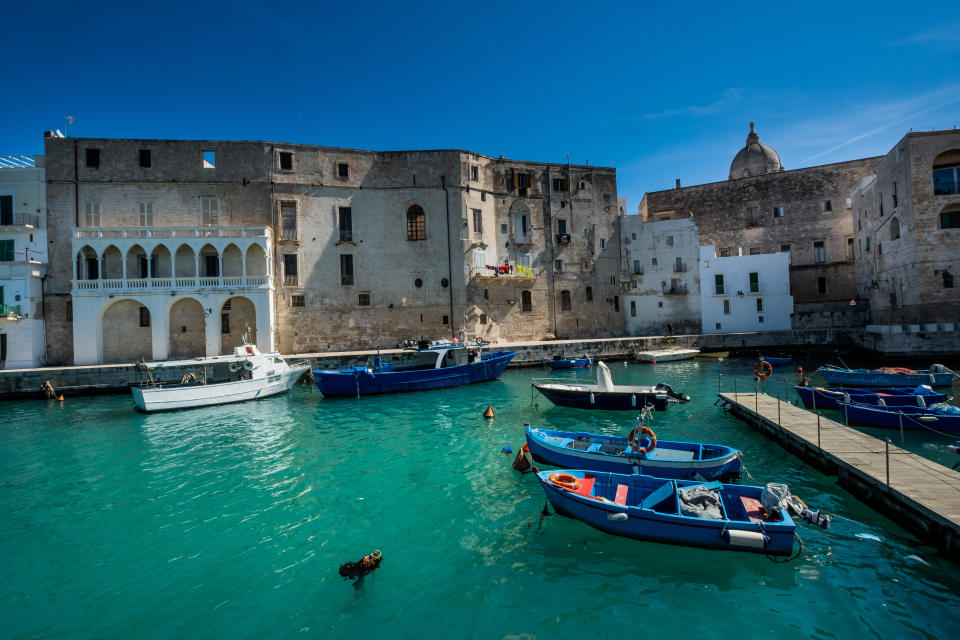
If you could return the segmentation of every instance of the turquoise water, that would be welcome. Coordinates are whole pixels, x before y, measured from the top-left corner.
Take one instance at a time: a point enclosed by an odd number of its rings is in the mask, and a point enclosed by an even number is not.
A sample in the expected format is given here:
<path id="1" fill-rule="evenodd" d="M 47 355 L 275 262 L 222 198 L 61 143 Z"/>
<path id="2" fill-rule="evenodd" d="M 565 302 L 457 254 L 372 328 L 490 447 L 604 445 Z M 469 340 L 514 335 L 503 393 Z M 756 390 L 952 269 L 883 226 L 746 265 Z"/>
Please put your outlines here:
<path id="1" fill-rule="evenodd" d="M 960 597 L 958 568 L 837 487 L 835 478 L 822 475 L 715 406 L 717 361 L 701 359 L 654 365 L 611 363 L 615 383 L 668 381 L 695 401 L 655 415 L 653 426 L 660 438 L 705 440 L 737 446 L 756 482 L 783 481 L 808 503 L 836 515 L 830 531 L 799 527 L 805 549 L 793 562 L 775 563 L 760 554 L 709 551 L 616 538 L 557 515 L 539 519 L 545 496 L 532 476 L 515 473 L 501 447 L 522 445 L 522 424 L 625 434 L 633 426 L 630 412 L 592 413 L 557 407 L 538 397 L 531 407 L 531 377 L 569 377 L 539 369 L 508 370 L 500 381 L 453 389 L 392 396 L 331 400 L 303 385 L 287 396 L 227 407 L 144 416 L 135 414 L 128 396 L 4 403 L 7 418 L 0 428 L 0 558 L 0 635 L 11 638 L 329 637 L 334 638 L 588 638 L 622 633 L 715 638 L 772 635 L 790 638 L 904 637 L 954 638 Z M 382 567 L 359 584 L 340 579 L 338 565 L 376 549 L 384 552 Z M 909 447 L 952 464 L 945 447 L 952 439 L 910 435 Z M 748 363 L 724 363 L 724 388 L 751 387 Z M 488 403 L 497 411 L 492 422 L 480 417 Z M 776 373 L 767 391 L 784 381 Z"/>

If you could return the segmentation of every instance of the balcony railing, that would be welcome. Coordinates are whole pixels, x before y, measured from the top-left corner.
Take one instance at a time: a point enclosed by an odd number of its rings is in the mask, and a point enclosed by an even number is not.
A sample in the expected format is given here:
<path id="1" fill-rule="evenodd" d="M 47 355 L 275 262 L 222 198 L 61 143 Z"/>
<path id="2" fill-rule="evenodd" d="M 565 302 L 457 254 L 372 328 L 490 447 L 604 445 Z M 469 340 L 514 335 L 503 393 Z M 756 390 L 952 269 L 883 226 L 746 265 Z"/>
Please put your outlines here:
<path id="1" fill-rule="evenodd" d="M 510 278 L 514 279 L 535 278 L 536 274 L 531 267 L 523 266 L 508 266 L 507 265 L 494 267 L 474 267 L 473 274 L 473 278 Z"/>
<path id="2" fill-rule="evenodd" d="M 147 238 L 212 237 L 256 237 L 260 238 L 269 237 L 269 229 L 265 227 L 219 226 L 200 226 L 196 227 L 91 227 L 75 228 L 74 237 L 78 239 Z"/>
<path id="3" fill-rule="evenodd" d="M 34 214 L 18 212 L 0 216 L 0 226 L 26 226 L 35 228 L 39 226 L 39 215 Z"/>
<path id="4" fill-rule="evenodd" d="M 514 244 L 522 245 L 532 244 L 532 235 L 528 233 L 526 234 L 519 234 L 515 233 L 513 237 Z"/>
<path id="5" fill-rule="evenodd" d="M 557 234 L 556 237 L 557 243 L 560 245 L 568 245 L 571 241 L 571 234 Z"/>
<path id="6" fill-rule="evenodd" d="M 688 288 L 686 284 L 683 284 L 678 286 L 669 288 L 664 291 L 664 295 L 683 295 L 688 294 Z"/>
<path id="7" fill-rule="evenodd" d="M 295 227 L 285 227 L 281 229 L 281 240 L 285 240 L 296 241 L 299 239 L 298 229 Z"/>
<path id="8" fill-rule="evenodd" d="M 682 264 L 675 264 L 674 267 L 674 272 L 678 273 L 685 272 L 687 271 L 687 267 L 686 264 L 680 263 Z"/>
<path id="9" fill-rule="evenodd" d="M 10 317 L 18 317 L 20 314 L 20 305 L 14 305 L 0 304 L 0 316 L 5 318 Z"/>
<path id="10" fill-rule="evenodd" d="M 265 276 L 220 276 L 218 277 L 183 277 L 161 278 L 140 278 L 73 280 L 73 289 L 77 291 L 130 291 L 204 289 L 248 289 L 269 287 L 271 277 Z"/>

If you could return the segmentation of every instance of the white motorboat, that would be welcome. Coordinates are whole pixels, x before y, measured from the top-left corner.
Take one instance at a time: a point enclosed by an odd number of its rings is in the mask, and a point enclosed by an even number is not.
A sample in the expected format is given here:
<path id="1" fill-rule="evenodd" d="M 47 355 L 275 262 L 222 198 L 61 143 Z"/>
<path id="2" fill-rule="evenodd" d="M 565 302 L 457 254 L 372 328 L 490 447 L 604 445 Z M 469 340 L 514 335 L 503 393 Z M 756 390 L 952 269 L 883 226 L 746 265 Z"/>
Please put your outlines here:
<path id="1" fill-rule="evenodd" d="M 233 354 L 188 360 L 140 364 L 148 379 L 146 384 L 132 389 L 137 411 L 146 413 L 208 406 L 253 400 L 287 392 L 293 385 L 311 367 L 308 361 L 289 363 L 277 353 L 262 354 L 255 345 L 246 344 L 234 348 Z M 154 382 L 153 373 L 175 367 L 193 369 L 184 375 L 180 383 L 162 384 Z"/>
<path id="2" fill-rule="evenodd" d="M 638 352 L 637 357 L 638 361 L 653 362 L 663 362 L 681 360 L 692 358 L 696 356 L 701 352 L 697 349 L 681 348 L 672 348 L 667 349 Z"/>

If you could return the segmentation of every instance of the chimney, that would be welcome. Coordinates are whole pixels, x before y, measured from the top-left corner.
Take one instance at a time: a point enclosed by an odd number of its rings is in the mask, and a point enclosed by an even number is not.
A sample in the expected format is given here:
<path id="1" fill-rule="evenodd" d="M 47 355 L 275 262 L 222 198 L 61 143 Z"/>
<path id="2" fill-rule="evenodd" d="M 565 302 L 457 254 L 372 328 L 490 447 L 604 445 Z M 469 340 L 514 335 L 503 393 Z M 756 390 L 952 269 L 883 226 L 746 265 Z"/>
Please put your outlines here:
<path id="1" fill-rule="evenodd" d="M 675 188 L 677 188 L 677 189 L 681 188 L 681 182 L 679 178 L 676 179 Z"/>

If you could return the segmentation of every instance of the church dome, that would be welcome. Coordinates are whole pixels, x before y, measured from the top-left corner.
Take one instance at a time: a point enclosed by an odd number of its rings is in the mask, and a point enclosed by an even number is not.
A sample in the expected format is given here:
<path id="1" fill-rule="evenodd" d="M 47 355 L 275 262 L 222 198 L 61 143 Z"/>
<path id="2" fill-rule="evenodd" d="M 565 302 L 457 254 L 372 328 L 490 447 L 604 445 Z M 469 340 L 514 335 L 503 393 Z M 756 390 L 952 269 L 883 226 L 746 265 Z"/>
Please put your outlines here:
<path id="1" fill-rule="evenodd" d="M 754 122 L 749 123 L 750 131 L 747 137 L 745 147 L 738 152 L 731 164 L 729 172 L 729 179 L 735 179 L 781 172 L 783 168 L 779 156 L 774 149 L 760 142 L 759 138 L 754 129 Z"/>

